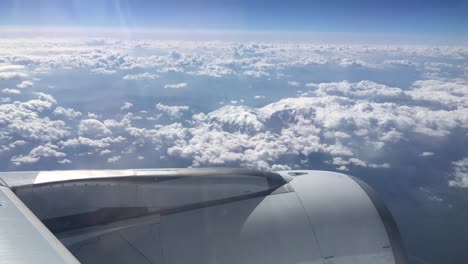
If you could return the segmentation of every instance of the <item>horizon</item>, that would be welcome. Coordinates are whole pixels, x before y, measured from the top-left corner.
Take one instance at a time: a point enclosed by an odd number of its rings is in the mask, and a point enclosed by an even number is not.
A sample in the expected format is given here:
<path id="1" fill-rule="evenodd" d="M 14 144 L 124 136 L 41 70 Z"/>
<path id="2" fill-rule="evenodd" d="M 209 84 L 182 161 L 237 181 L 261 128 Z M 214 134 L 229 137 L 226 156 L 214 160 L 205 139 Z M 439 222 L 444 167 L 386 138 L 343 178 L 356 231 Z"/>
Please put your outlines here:
<path id="1" fill-rule="evenodd" d="M 0 2 L 0 36 L 5 37 L 25 33 L 54 35 L 58 33 L 66 35 L 76 34 L 68 31 L 93 31 L 100 30 L 102 34 L 112 30 L 115 36 L 124 38 L 134 34 L 135 39 L 141 37 L 141 31 L 166 32 L 172 39 L 231 40 L 286 40 L 320 41 L 338 43 L 377 43 L 466 45 L 468 41 L 468 30 L 465 26 L 468 22 L 468 1 L 455 0 L 451 1 L 402 1 L 378 2 L 366 0 L 354 1 L 305 1 L 295 0 L 286 2 L 280 1 L 257 1 L 235 0 L 216 1 L 206 0 L 197 1 L 179 0 L 169 2 L 165 1 L 102 1 L 14 0 Z M 202 33 L 201 39 L 196 33 Z"/>

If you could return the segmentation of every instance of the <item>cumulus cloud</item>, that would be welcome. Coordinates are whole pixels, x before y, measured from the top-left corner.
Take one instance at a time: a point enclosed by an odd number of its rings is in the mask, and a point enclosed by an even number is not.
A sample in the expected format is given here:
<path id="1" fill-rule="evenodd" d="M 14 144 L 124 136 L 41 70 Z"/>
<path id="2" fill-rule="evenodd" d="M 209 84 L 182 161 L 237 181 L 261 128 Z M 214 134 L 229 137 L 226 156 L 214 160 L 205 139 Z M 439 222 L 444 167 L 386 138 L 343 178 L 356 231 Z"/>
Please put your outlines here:
<path id="1" fill-rule="evenodd" d="M 33 86 L 33 82 L 29 81 L 22 81 L 21 83 L 17 85 L 18 88 L 23 89 Z"/>
<path id="2" fill-rule="evenodd" d="M 29 155 L 35 157 L 64 157 L 65 155 L 65 153 L 61 152 L 56 150 L 58 147 L 51 144 L 47 144 L 43 146 L 39 146 L 35 148 L 30 151 Z"/>
<path id="3" fill-rule="evenodd" d="M 432 156 L 436 153 L 430 152 L 423 152 L 418 155 L 421 157 L 427 157 Z"/>
<path id="4" fill-rule="evenodd" d="M 177 83 L 175 84 L 167 84 L 163 87 L 166 89 L 178 89 L 183 88 L 188 86 L 188 84 L 186 83 Z"/>
<path id="5" fill-rule="evenodd" d="M 121 143 L 126 141 L 125 137 L 119 136 L 114 138 L 112 137 L 107 137 L 99 139 L 93 139 L 85 137 L 79 136 L 80 137 L 69 139 L 64 141 L 60 141 L 59 144 L 60 145 L 64 147 L 72 148 L 81 147 L 79 146 L 89 147 L 95 149 L 105 148 L 111 146 L 112 144 L 116 144 Z"/>
<path id="6" fill-rule="evenodd" d="M 11 95 L 21 94 L 21 91 L 17 89 L 12 89 L 6 88 L 2 90 L 3 93 Z"/>
<path id="7" fill-rule="evenodd" d="M 104 68 L 95 68 L 97 69 L 93 69 L 90 71 L 96 74 L 107 75 L 111 75 L 117 73 L 117 71 L 116 70 L 112 70 Z"/>
<path id="8" fill-rule="evenodd" d="M 10 161 L 14 164 L 18 166 L 21 165 L 26 164 L 30 164 L 35 163 L 39 161 L 39 159 L 38 157 L 22 156 L 13 156 Z"/>
<path id="9" fill-rule="evenodd" d="M 449 185 L 453 187 L 459 187 L 468 188 L 468 157 L 466 157 L 462 159 L 457 161 L 452 162 L 452 176 L 454 179 L 449 181 Z"/>
<path id="10" fill-rule="evenodd" d="M 154 107 L 158 110 L 165 113 L 166 114 L 173 118 L 177 119 L 182 117 L 183 113 L 184 112 L 190 109 L 188 106 L 170 106 L 159 103 Z"/>
<path id="11" fill-rule="evenodd" d="M 0 72 L 0 80 L 7 80 L 16 79 L 25 78 L 29 76 L 26 73 L 22 72 Z"/>
<path id="12" fill-rule="evenodd" d="M 242 74 L 246 76 L 255 77 L 257 78 L 268 77 L 270 76 L 270 74 L 264 71 L 260 71 L 246 70 L 248 71 L 244 71 Z"/>
<path id="13" fill-rule="evenodd" d="M 402 100 L 407 97 L 402 89 L 394 87 L 388 87 L 388 86 L 369 81 L 361 81 L 357 83 L 351 83 L 347 81 L 341 82 L 323 83 L 315 84 L 309 83 L 307 86 L 315 89 L 314 93 L 318 96 L 322 96 L 333 95 L 356 99 L 361 99 L 369 101 L 383 101 Z"/>
<path id="14" fill-rule="evenodd" d="M 25 65 L 9 64 L 0 63 L 0 80 L 7 80 L 24 78 L 28 77 L 28 75 L 25 70 Z"/>
<path id="15" fill-rule="evenodd" d="M 53 111 L 54 116 L 55 115 L 62 116 L 67 118 L 70 119 L 74 119 L 78 118 L 82 116 L 82 113 L 73 109 L 69 108 L 66 108 L 59 106 Z"/>
<path id="16" fill-rule="evenodd" d="M 57 150 L 59 148 L 58 147 L 52 144 L 48 143 L 45 145 L 37 146 L 30 151 L 28 155 L 21 156 L 15 156 L 11 158 L 11 162 L 16 165 L 29 164 L 38 162 L 41 158 L 62 158 L 66 156 L 66 154 L 62 152 Z"/>
<path id="17" fill-rule="evenodd" d="M 107 159 L 108 164 L 109 163 L 114 163 L 120 160 L 121 158 L 121 156 L 114 156 Z"/>
<path id="18" fill-rule="evenodd" d="M 56 104 L 57 102 L 53 96 L 52 95 L 40 92 L 36 93 L 35 93 L 38 97 L 39 100 L 41 100 L 49 102 L 52 104 Z"/>
<path id="19" fill-rule="evenodd" d="M 422 80 L 414 82 L 413 89 L 407 92 L 414 100 L 419 100 L 428 102 L 437 105 L 442 105 L 451 108 L 464 107 L 464 108 L 468 107 L 468 81 L 459 79 L 450 81 L 444 80 Z"/>
<path id="20" fill-rule="evenodd" d="M 158 78 L 161 76 L 154 74 L 152 74 L 148 72 L 143 72 L 145 73 L 131 74 L 126 75 L 122 78 L 125 80 L 153 80 Z"/>
<path id="21" fill-rule="evenodd" d="M 48 116 L 44 116 L 43 112 L 50 110 L 56 102 L 54 98 L 49 95 L 43 94 L 38 94 L 38 99 L 33 99 L 22 102 L 18 102 L 2 104 L 0 106 L 0 124 L 3 128 L 3 132 L 10 137 L 19 140 L 35 140 L 45 142 L 62 139 L 70 134 L 64 121 L 60 120 L 51 120 Z"/>
<path id="22" fill-rule="evenodd" d="M 292 86 L 296 86 L 297 87 L 301 85 L 299 82 L 295 81 L 288 81 L 288 85 Z"/>
<path id="23" fill-rule="evenodd" d="M 25 66 L 23 65 L 6 64 L 5 64 L 0 64 L 0 72 L 11 71 L 25 70 Z"/>
<path id="24" fill-rule="evenodd" d="M 133 107 L 133 104 L 129 102 L 125 102 L 121 108 L 119 109 L 123 110 L 127 110 Z"/>
<path id="25" fill-rule="evenodd" d="M 24 140 L 17 140 L 9 144 L 9 147 L 13 148 L 18 146 L 22 146 L 26 144 L 27 142 Z"/>
<path id="26" fill-rule="evenodd" d="M 100 121 L 96 119 L 84 119 L 86 120 L 81 120 L 79 125 L 78 128 L 80 132 L 84 135 L 86 135 L 94 137 L 101 137 L 109 135 L 113 134 L 112 133 L 105 125 L 105 124 Z"/>
<path id="27" fill-rule="evenodd" d="M 106 155 L 112 153 L 112 151 L 107 149 L 106 149 L 102 151 L 101 151 L 99 155 Z"/>

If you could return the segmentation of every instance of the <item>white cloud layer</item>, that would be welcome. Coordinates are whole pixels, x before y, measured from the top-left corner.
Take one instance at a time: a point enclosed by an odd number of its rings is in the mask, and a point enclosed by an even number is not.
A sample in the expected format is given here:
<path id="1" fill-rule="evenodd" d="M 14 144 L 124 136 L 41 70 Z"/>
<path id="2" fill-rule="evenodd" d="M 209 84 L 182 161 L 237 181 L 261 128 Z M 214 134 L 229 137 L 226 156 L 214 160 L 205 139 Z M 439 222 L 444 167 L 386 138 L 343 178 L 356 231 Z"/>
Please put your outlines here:
<path id="1" fill-rule="evenodd" d="M 413 139 L 423 137 L 435 140 L 452 136 L 455 131 L 467 131 L 468 117 L 468 73 L 466 65 L 467 47 L 324 45 L 301 43 L 250 43 L 159 41 L 100 41 L 61 39 L 25 39 L 20 46 L 14 39 L 1 39 L 0 44 L 0 80 L 20 89 L 3 88 L 3 93 L 11 95 L 2 99 L 0 106 L 0 139 L 4 146 L 0 153 L 14 164 L 29 164 L 41 161 L 45 156 L 33 149 L 47 145 L 58 153 L 65 153 L 66 157 L 54 155 L 61 164 L 68 164 L 83 155 L 113 154 L 109 162 L 124 160 L 142 148 L 152 149 L 157 156 L 185 160 L 193 166 L 228 165 L 268 169 L 291 168 L 298 166 L 297 159 L 305 162 L 311 155 L 321 154 L 328 164 L 340 170 L 347 170 L 353 167 L 382 168 L 397 166 L 387 159 L 387 153 L 400 144 L 410 144 Z M 128 94 L 155 98 L 150 107 L 130 98 L 116 101 L 125 103 L 116 107 L 117 112 L 93 114 L 88 110 L 63 105 L 51 95 L 68 83 L 53 83 L 54 77 L 63 73 L 69 76 L 76 72 L 98 78 L 110 78 L 124 84 Z M 156 98 L 192 90 L 201 97 L 194 101 L 203 107 L 207 88 L 213 96 L 226 96 L 215 100 L 217 106 L 200 111 L 187 102 L 170 104 Z M 417 149 L 415 156 L 428 157 L 433 155 L 433 150 Z M 23 154 L 9 145 L 18 140 L 26 142 L 22 147 Z M 45 93 L 34 93 L 27 88 L 34 86 L 35 91 L 42 87 L 52 87 Z M 103 104 L 113 99 L 111 93 L 103 100 Z M 136 54 L 133 49 L 144 51 L 144 56 Z M 220 108 L 218 102 L 232 102 Z M 146 80 L 141 84 L 134 84 L 138 80 Z"/>
<path id="2" fill-rule="evenodd" d="M 431 223 L 452 228 L 443 234 L 428 224 L 410 228 L 419 240 L 422 233 L 434 235 L 433 243 L 442 243 L 446 233 L 459 234 L 467 218 L 464 212 L 467 202 L 465 189 L 468 185 L 467 166 L 468 149 L 464 146 L 468 135 L 468 46 L 369 45 L 251 42 L 191 41 L 161 41 L 148 39 L 26 38 L 0 38 L 0 165 L 6 170 L 72 169 L 132 167 L 235 166 L 274 170 L 297 169 L 315 169 L 336 170 L 368 178 L 392 203 L 401 206 L 396 215 L 409 215 L 411 226 L 419 209 L 420 215 L 449 215 L 444 223 L 438 222 L 442 217 L 432 218 Z"/>

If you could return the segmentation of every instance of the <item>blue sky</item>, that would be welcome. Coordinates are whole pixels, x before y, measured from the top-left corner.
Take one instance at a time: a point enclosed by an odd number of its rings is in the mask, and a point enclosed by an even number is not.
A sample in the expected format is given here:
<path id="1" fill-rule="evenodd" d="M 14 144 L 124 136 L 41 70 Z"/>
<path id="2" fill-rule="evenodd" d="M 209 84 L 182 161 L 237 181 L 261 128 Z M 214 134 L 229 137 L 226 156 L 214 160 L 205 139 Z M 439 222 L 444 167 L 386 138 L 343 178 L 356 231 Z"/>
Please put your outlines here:
<path id="1" fill-rule="evenodd" d="M 148 1 L 141 0 L 131 1 L 92 1 L 88 0 L 76 1 L 48 0 L 1 0 L 0 5 L 0 26 L 24 26 L 123 27 L 137 28 L 146 27 L 156 28 L 201 29 L 220 29 L 282 31 L 377 33 L 431 35 L 443 37 L 467 35 L 468 15 L 468 0 L 441 1 L 429 0 L 403 1 L 399 0 L 385 1 L 360 0 L 356 1 L 331 0 L 325 1 L 312 0 L 308 1 L 292 0 L 288 1 L 268 0 L 257 1 L 245 0 L 206 0 L 196 1 L 192 0 Z"/>

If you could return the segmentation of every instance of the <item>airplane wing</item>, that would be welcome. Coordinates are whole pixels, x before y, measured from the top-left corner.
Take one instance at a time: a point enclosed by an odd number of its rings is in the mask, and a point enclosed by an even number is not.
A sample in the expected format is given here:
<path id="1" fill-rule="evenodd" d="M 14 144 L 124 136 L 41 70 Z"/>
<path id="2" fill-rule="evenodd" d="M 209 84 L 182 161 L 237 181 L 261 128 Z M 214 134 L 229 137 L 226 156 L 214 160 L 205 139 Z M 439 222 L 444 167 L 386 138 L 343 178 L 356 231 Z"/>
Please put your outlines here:
<path id="1" fill-rule="evenodd" d="M 270 264 L 301 263 L 334 264 L 348 263 L 399 264 L 407 263 L 397 226 L 389 211 L 369 186 L 357 179 L 344 174 L 322 171 L 296 171 L 266 172 L 244 169 L 211 168 L 207 169 L 172 169 L 94 170 L 21 172 L 0 172 L 0 263 L 198 263 L 202 264 L 221 263 Z"/>

